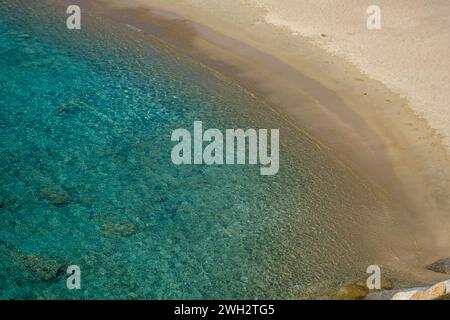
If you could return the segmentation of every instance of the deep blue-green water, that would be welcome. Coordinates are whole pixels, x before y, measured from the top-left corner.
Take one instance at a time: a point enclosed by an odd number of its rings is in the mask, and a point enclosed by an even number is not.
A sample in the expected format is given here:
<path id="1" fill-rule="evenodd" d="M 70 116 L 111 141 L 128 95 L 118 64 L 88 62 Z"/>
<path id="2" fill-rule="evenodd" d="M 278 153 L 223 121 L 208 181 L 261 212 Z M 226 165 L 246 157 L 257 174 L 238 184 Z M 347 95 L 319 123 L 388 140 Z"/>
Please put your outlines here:
<path id="1" fill-rule="evenodd" d="M 82 31 L 66 29 L 66 7 L 54 1 L 0 0 L 0 299 L 96 299 L 297 298 L 323 286 L 327 287 L 364 271 L 371 258 L 362 239 L 367 238 L 365 223 L 385 209 L 368 185 L 335 160 L 328 152 L 309 139 L 255 97 L 237 85 L 179 54 L 159 40 L 88 12 L 83 12 Z M 207 128 L 280 128 L 280 172 L 274 177 L 260 176 L 258 166 L 174 166 L 171 161 L 171 131 L 177 128 L 192 128 L 193 120 L 201 120 Z M 49 260 L 63 267 L 71 264 L 80 265 L 82 290 L 67 290 L 65 275 L 45 280 L 45 273 L 51 273 L 53 264 Z"/>

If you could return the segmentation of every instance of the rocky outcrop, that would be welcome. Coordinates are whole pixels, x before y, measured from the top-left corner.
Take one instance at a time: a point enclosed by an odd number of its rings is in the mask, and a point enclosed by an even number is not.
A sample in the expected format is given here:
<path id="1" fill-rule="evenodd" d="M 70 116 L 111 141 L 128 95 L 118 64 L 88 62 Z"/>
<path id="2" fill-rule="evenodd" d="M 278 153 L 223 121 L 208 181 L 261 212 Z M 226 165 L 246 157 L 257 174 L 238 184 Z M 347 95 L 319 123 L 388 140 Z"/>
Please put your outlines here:
<path id="1" fill-rule="evenodd" d="M 416 288 L 402 289 L 390 290 L 374 292 L 369 293 L 364 299 L 367 300 L 429 300 L 444 299 L 450 295 L 450 280 L 446 280 L 448 281 L 441 282 L 433 286 L 415 287 Z"/>
<path id="2" fill-rule="evenodd" d="M 420 288 L 413 290 L 408 291 L 400 292 L 394 295 L 391 300 L 435 300 L 445 296 L 450 293 L 450 280 L 446 280 L 448 281 L 441 282 L 431 287 Z"/>
<path id="3" fill-rule="evenodd" d="M 446 258 L 437 261 L 425 267 L 429 270 L 440 273 L 449 274 L 450 274 L 450 258 Z"/>

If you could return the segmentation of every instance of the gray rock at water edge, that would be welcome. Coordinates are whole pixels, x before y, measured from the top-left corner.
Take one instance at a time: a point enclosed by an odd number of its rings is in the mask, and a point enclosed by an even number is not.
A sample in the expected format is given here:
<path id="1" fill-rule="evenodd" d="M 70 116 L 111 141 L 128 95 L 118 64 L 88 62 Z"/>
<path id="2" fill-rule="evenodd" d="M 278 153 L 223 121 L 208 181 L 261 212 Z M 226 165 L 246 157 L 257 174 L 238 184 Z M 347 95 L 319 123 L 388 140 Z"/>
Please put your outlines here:
<path id="1" fill-rule="evenodd" d="M 450 258 L 446 258 L 439 260 L 425 267 L 429 270 L 440 273 L 449 274 L 450 274 Z"/>

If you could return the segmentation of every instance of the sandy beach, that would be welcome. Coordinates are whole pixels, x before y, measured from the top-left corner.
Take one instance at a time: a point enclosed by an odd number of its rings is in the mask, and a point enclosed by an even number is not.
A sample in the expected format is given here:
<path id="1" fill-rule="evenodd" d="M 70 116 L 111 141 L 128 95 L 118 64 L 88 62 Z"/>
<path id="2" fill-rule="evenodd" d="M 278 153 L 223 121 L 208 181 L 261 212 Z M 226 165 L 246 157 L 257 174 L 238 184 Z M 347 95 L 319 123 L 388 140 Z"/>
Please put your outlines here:
<path id="1" fill-rule="evenodd" d="M 446 109 L 449 99 L 449 4 L 441 0 L 379 1 L 376 6 L 365 0 L 230 0 L 36 0 L 0 1 L 0 217 L 0 300 L 156 300 L 187 301 L 254 300 L 445 300 L 450 298 L 450 171 L 449 115 Z M 374 30 L 367 19 L 381 9 L 378 26 Z M 172 307 L 164 311 L 175 316 Z"/>
<path id="2" fill-rule="evenodd" d="M 217 27 L 224 23 L 242 27 L 240 31 L 241 36 L 250 35 L 265 23 L 273 26 L 273 32 L 291 36 L 290 43 L 284 42 L 292 48 L 276 55 L 288 62 L 289 54 L 295 52 L 295 42 L 301 41 L 302 37 L 355 65 L 366 75 L 381 82 L 405 98 L 414 112 L 428 121 L 432 128 L 436 129 L 446 145 L 450 147 L 450 118 L 448 114 L 448 102 L 450 98 L 450 63 L 447 58 L 450 54 L 450 19 L 450 2 L 443 0 L 428 2 L 418 0 L 410 1 L 393 1 L 382 0 L 375 3 L 380 7 L 382 21 L 381 30 L 371 31 L 366 28 L 367 8 L 374 3 L 367 0 L 357 0 L 338 2 L 332 0 L 306 1 L 290 0 L 281 2 L 273 0 L 254 0 L 226 2 L 222 1 L 170 1 L 169 8 L 178 9 L 187 16 Z M 159 1 L 137 0 L 136 3 L 162 5 Z M 269 43 L 255 40 L 252 44 L 264 49 Z M 206 16 L 213 17 L 218 22 L 206 21 Z"/>
<path id="3" fill-rule="evenodd" d="M 391 267 L 409 273 L 422 280 L 440 279 L 440 275 L 424 270 L 423 266 L 439 258 L 450 255 L 449 214 L 450 160 L 448 155 L 450 124 L 450 116 L 446 107 L 450 97 L 450 63 L 447 58 L 450 52 L 449 21 L 450 3 L 436 0 L 432 4 L 421 1 L 379 1 L 383 16 L 382 30 L 369 31 L 366 27 L 368 1 L 346 1 L 345 5 L 332 1 L 243 1 L 181 1 L 137 0 L 116 2 L 111 6 L 99 8 L 123 23 L 158 37 L 217 72 L 237 82 L 254 94 L 263 99 L 324 148 L 328 148 L 356 173 L 370 179 L 399 205 L 394 218 L 395 224 L 386 226 L 391 238 L 383 240 L 390 247 L 378 251 L 380 261 Z"/>

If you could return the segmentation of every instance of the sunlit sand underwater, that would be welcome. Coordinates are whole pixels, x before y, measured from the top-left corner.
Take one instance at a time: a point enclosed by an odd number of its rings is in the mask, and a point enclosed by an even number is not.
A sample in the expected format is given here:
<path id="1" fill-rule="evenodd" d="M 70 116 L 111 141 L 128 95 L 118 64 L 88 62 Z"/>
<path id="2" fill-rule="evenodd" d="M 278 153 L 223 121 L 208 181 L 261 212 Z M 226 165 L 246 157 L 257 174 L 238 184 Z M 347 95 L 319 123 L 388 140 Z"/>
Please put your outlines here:
<path id="1" fill-rule="evenodd" d="M 250 93 L 216 73 L 181 55 L 157 39 L 103 18 L 84 13 L 82 31 L 67 30 L 65 7 L 45 1 L 0 1 L 0 299 L 147 299 L 298 298 L 316 294 L 315 288 L 331 287 L 363 273 L 372 262 L 366 241 L 372 236 L 365 226 L 387 216 L 384 200 L 371 186 L 337 161 L 331 154 Z M 171 160 L 171 132 L 178 128 L 191 128 L 194 120 L 201 120 L 207 128 L 280 128 L 280 171 L 275 177 L 260 176 L 259 166 L 174 166 Z M 81 267 L 82 290 L 67 290 L 65 268 L 68 264 Z"/>

